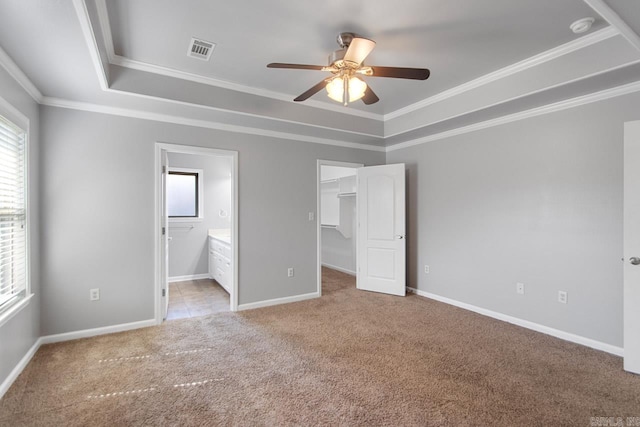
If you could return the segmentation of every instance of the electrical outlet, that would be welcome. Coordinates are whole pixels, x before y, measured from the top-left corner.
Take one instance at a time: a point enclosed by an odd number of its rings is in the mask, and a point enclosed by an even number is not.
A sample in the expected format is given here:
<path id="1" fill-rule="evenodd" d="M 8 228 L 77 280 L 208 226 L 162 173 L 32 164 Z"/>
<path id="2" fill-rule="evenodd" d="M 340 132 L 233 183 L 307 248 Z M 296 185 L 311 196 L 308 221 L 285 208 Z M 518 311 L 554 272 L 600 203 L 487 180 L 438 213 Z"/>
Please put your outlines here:
<path id="1" fill-rule="evenodd" d="M 516 288 L 517 294 L 522 294 L 523 296 L 525 292 L 525 288 L 523 283 L 518 283 L 520 282 L 516 283 Z"/>
<path id="2" fill-rule="evenodd" d="M 287 272 L 287 276 L 289 277 L 293 277 L 294 275 L 294 268 L 288 268 Z"/>
<path id="3" fill-rule="evenodd" d="M 309 221 L 313 221 L 314 219 L 314 212 L 309 212 L 308 215 L 308 219 Z"/>
<path id="4" fill-rule="evenodd" d="M 424 268 L 424 272 L 425 274 L 429 274 L 430 273 L 430 269 L 429 265 L 425 265 Z"/>
<path id="5" fill-rule="evenodd" d="M 90 289 L 90 300 L 92 301 L 96 301 L 100 299 L 100 292 L 99 288 L 94 288 L 96 289 Z"/>
<path id="6" fill-rule="evenodd" d="M 558 302 L 565 304 L 567 304 L 568 300 L 568 293 L 565 291 L 558 291 Z"/>

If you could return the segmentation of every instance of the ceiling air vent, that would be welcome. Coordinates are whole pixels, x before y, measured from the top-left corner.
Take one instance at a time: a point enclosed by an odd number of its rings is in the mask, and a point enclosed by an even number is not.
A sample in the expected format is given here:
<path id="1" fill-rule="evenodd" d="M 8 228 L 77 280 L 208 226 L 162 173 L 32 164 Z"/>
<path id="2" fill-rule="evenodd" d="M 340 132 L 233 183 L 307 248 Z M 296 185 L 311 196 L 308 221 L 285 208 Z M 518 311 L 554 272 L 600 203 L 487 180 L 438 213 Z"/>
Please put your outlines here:
<path id="1" fill-rule="evenodd" d="M 208 61 L 215 46 L 215 44 L 201 39 L 192 38 L 190 43 L 188 52 L 188 56 L 196 58 L 203 60 Z"/>

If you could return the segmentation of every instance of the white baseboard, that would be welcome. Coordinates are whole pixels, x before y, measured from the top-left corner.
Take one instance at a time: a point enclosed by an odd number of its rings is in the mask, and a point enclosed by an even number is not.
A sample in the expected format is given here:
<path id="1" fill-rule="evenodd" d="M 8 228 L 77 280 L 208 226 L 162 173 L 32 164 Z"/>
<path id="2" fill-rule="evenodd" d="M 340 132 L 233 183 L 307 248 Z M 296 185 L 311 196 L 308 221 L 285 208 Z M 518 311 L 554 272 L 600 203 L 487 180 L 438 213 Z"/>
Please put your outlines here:
<path id="1" fill-rule="evenodd" d="M 0 400 L 28 364 L 41 345 L 77 339 L 130 330 L 157 325 L 155 318 L 148 320 L 103 327 L 83 330 L 66 333 L 44 336 L 38 338 L 34 344 L 14 368 L 4 381 L 0 385 Z"/>
<path id="2" fill-rule="evenodd" d="M 199 274 L 191 275 L 179 276 L 169 277 L 168 280 L 169 284 L 170 283 L 193 280 L 208 279 L 210 278 L 210 275 L 207 273 L 203 274 Z"/>
<path id="3" fill-rule="evenodd" d="M 318 292 L 311 293 L 294 296 L 274 299 L 255 302 L 254 303 L 242 304 L 238 306 L 238 311 L 240 311 L 259 308 L 289 303 L 302 301 L 310 299 L 317 298 L 320 296 Z"/>
<path id="4" fill-rule="evenodd" d="M 53 335 L 44 336 L 40 338 L 42 344 L 46 344 L 96 336 L 106 334 L 119 332 L 142 328 L 157 325 L 156 319 L 147 320 L 115 325 L 89 329 Z"/>
<path id="5" fill-rule="evenodd" d="M 4 395 L 9 389 L 13 383 L 28 364 L 42 344 L 42 338 L 38 338 L 31 348 L 27 352 L 10 373 L 0 385 L 0 400 Z"/>
<path id="6" fill-rule="evenodd" d="M 351 270 L 350 270 L 340 267 L 325 263 L 322 263 L 322 266 L 325 267 L 342 272 L 353 276 L 356 276 L 356 272 Z"/>
<path id="7" fill-rule="evenodd" d="M 612 345 L 549 327 L 483 308 L 430 293 L 413 288 L 407 287 L 407 291 L 418 295 L 461 308 L 516 325 L 565 340 L 599 350 L 622 357 L 624 352 L 623 348 Z"/>

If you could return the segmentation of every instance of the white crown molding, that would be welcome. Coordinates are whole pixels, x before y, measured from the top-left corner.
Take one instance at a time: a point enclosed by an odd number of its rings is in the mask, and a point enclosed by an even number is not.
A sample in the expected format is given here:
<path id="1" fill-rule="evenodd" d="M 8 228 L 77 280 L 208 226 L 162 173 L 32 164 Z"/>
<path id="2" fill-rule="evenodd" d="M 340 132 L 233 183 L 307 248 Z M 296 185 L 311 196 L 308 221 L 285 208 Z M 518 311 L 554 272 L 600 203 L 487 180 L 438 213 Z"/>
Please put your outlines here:
<path id="1" fill-rule="evenodd" d="M 148 99 L 203 109 L 256 118 L 279 122 L 287 123 L 304 126 L 328 130 L 336 132 L 365 136 L 382 140 L 385 138 L 381 135 L 377 135 L 369 133 L 337 128 L 311 123 L 297 121 L 245 112 L 225 109 L 223 108 L 200 104 L 194 104 L 189 102 L 132 92 L 110 88 L 109 88 L 104 91 L 107 92 Z"/>
<path id="2" fill-rule="evenodd" d="M 613 10 L 608 6 L 604 0 L 584 0 L 588 5 L 608 22 L 611 26 L 616 28 L 628 42 L 638 50 L 640 50 L 640 36 Z"/>
<path id="3" fill-rule="evenodd" d="M 82 110 L 86 107 L 88 111 L 111 113 L 107 112 L 122 110 L 117 107 L 112 107 L 66 100 L 44 96 L 0 46 L 0 64 L 29 95 L 39 104 Z M 271 131 L 256 132 L 254 128 L 219 124 L 221 127 L 215 127 L 214 122 L 201 122 L 210 124 L 205 127 L 244 133 L 259 134 L 293 140 L 318 143 L 380 152 L 385 151 L 383 147 L 337 140 L 331 140 L 281 132 Z M 208 106 L 201 106 L 175 100 L 161 99 L 162 101 L 222 111 L 232 113 L 290 123 L 299 124 L 293 121 L 260 116 L 253 114 L 241 112 L 236 112 Z M 335 131 L 356 134 L 380 139 L 380 136 L 357 132 L 337 129 L 319 125 L 302 123 L 303 125 Z M 187 123 L 193 121 L 175 116 L 165 116 L 173 118 L 173 123 L 204 127 Z M 107 87 L 104 92 L 122 93 L 133 96 L 157 99 L 149 96 L 117 91 Z M 145 118 L 146 113 L 140 109 L 136 117 Z M 23 114 L 16 110 L 16 115 L 24 119 Z M 156 113 L 148 113 L 149 115 L 157 117 Z M 158 121 L 160 119 L 154 118 L 152 120 Z M 84 4 L 83 0 L 77 0 Z M 125 110 L 131 112 L 135 110 Z M 24 121 L 28 121 L 25 117 Z"/>
<path id="4" fill-rule="evenodd" d="M 600 42 L 620 34 L 616 28 L 610 26 L 590 34 L 571 41 L 524 60 L 490 73 L 450 89 L 444 91 L 423 100 L 384 115 L 384 121 L 393 119 L 420 109 L 487 84 L 526 70 Z"/>
<path id="5" fill-rule="evenodd" d="M 339 107 L 316 101 L 308 101 L 307 104 L 311 106 L 374 119 L 383 121 L 390 120 L 452 97 L 558 58 L 584 48 L 603 41 L 620 34 L 618 27 L 612 25 L 605 28 L 561 45 L 524 60 L 478 78 L 418 102 L 385 115 L 374 114 L 355 110 L 345 110 Z M 289 95 L 211 78 L 129 59 L 115 54 L 114 50 L 107 9 L 105 0 L 96 0 L 99 21 L 102 28 L 110 63 L 128 68 L 167 76 L 256 95 L 291 102 Z M 379 138 L 379 136 L 355 132 L 344 131 Z M 551 86 L 525 95 L 556 87 Z M 268 117 L 263 117 L 272 120 L 290 121 Z M 388 138 L 396 135 L 385 135 L 381 138 Z M 197 105 L 198 107 L 215 108 L 215 107 Z M 454 115 L 448 119 L 458 116 Z M 404 129 L 402 133 L 408 132 Z M 240 112 L 233 113 L 244 114 Z"/>
<path id="6" fill-rule="evenodd" d="M 115 54 L 115 52 L 107 8 L 105 0 L 96 0 L 97 12 L 99 22 L 102 32 L 109 62 L 114 65 L 176 78 L 216 87 L 219 87 L 249 94 L 266 97 L 287 102 L 293 102 L 291 95 L 212 78 L 173 69 L 157 65 L 134 60 Z M 331 111 L 338 112 L 375 120 L 382 121 L 384 115 L 354 109 L 346 110 L 344 107 L 313 100 L 306 100 L 306 105 Z"/>
<path id="7" fill-rule="evenodd" d="M 481 107 L 453 114 L 437 120 L 426 123 L 422 123 L 418 126 L 400 131 L 393 134 L 385 135 L 385 139 L 390 138 L 430 126 L 432 126 L 465 115 L 484 110 L 492 107 L 537 94 L 546 91 L 598 76 L 640 63 L 640 59 L 598 71 L 572 79 L 531 91 L 498 101 L 494 103 L 482 105 Z"/>
<path id="8" fill-rule="evenodd" d="M 0 95 L 0 112 L 10 117 L 6 117 L 24 130 L 28 130 L 30 126 L 30 119 L 24 114 L 4 98 Z"/>
<path id="9" fill-rule="evenodd" d="M 41 104 L 55 107 L 86 111 L 161 122 L 226 131 L 231 132 L 262 136 L 296 141 L 313 143 L 379 152 L 385 152 L 385 147 L 366 144 L 320 138 L 304 135 L 281 132 L 221 123 L 216 122 L 182 117 L 159 113 L 81 102 L 49 97 L 44 97 Z"/>
<path id="10" fill-rule="evenodd" d="M 413 288 L 407 287 L 407 291 L 418 295 L 427 298 L 457 307 L 528 329 L 581 345 L 622 357 L 624 353 L 624 349 L 619 347 L 574 334 L 529 321 L 462 302 L 438 295 Z"/>
<path id="11" fill-rule="evenodd" d="M 313 100 L 307 100 L 306 104 L 314 107 L 382 121 L 390 120 L 489 83 L 536 66 L 620 34 L 616 27 L 610 26 L 534 56 L 445 91 L 421 101 L 383 115 L 356 110 L 346 110 L 341 107 Z M 291 102 L 291 95 L 281 93 L 220 80 L 133 60 L 117 55 L 113 51 L 113 45 L 110 28 L 103 32 L 110 63 L 124 67 L 167 76 L 265 97 Z M 101 28 L 110 26 L 105 0 L 97 0 L 104 8 L 98 7 L 98 15 Z"/>
<path id="12" fill-rule="evenodd" d="M 308 136 L 219 123 L 202 120 L 195 120 L 138 110 L 132 110 L 47 97 L 43 95 L 5 52 L 0 47 L 0 64 L 25 90 L 34 100 L 40 104 L 119 115 L 136 117 L 156 121 L 167 121 L 172 123 L 287 139 L 381 152 L 388 152 L 493 126 L 578 105 L 625 94 L 623 89 L 616 88 L 553 104 L 452 130 L 386 147 L 343 141 L 338 141 Z M 508 67 L 442 93 L 421 102 L 431 103 L 471 89 L 471 85 L 482 85 L 506 76 L 620 34 L 616 28 L 608 27 Z M 99 55 L 85 0 L 73 0 L 95 67 L 104 90 L 118 92 L 108 88 L 106 77 Z M 99 14 L 106 14 L 106 3 L 102 0 L 96 0 Z M 173 100 L 166 100 L 196 107 L 213 108 L 215 107 L 201 106 Z M 621 88 L 634 88 L 635 83 Z M 385 120 L 398 111 L 384 116 Z M 599 0 L 584 0 L 591 3 Z M 629 89 L 628 94 L 637 89 Z M 234 112 L 240 114 L 255 115 L 246 113 Z M 344 132 L 357 134 L 357 132 L 344 131 Z M 269 118 L 271 120 L 289 121 Z M 369 135 L 378 138 L 381 136 Z M 442 98 L 434 100 L 437 96 Z"/>
<path id="13" fill-rule="evenodd" d="M 118 66 L 180 79 L 207 85 L 264 97 L 292 103 L 294 102 L 291 95 L 254 87 L 212 78 L 173 69 L 157 65 L 134 60 L 117 55 L 115 55 L 111 63 Z M 335 105 L 313 100 L 306 100 L 305 104 L 312 107 L 345 114 L 381 121 L 383 120 L 383 115 L 354 109 L 346 109 L 340 105 Z"/>
<path id="14" fill-rule="evenodd" d="M 100 86 L 102 90 L 107 90 L 109 86 L 108 80 L 100 57 L 96 39 L 95 40 L 94 32 L 86 5 L 85 0 L 73 0 L 73 4 L 76 11 L 81 29 L 89 50 L 90 57 L 96 71 Z"/>
<path id="15" fill-rule="evenodd" d="M 108 59 L 111 64 L 141 71 L 182 79 L 212 86 L 225 88 L 237 91 L 242 91 L 248 87 L 232 83 L 201 76 L 172 69 L 129 59 L 115 54 L 107 8 L 105 0 L 96 0 L 96 7 L 99 23 L 103 36 Z M 187 102 L 162 98 L 163 101 L 229 113 L 288 123 L 296 124 L 374 138 L 383 139 L 383 135 L 375 135 L 370 133 L 334 128 L 326 126 L 256 114 L 224 109 L 207 105 L 193 104 Z M 94 60 L 94 65 L 98 70 L 99 75 L 106 76 L 99 57 L 97 44 L 86 5 L 86 0 L 73 0 L 77 7 L 78 15 L 82 27 L 91 31 L 83 31 L 87 44 Z M 319 108 L 345 113 L 381 121 L 383 116 L 356 110 L 344 110 L 343 108 L 315 101 L 320 105 L 311 104 Z M 253 88 L 249 88 L 255 92 L 243 91 L 256 95 L 269 97 L 291 102 L 291 96 Z M 113 89 L 109 87 L 105 76 L 105 83 L 106 87 L 102 87 L 103 91 L 118 93 L 150 99 L 161 99 L 156 97 Z"/>
<path id="16" fill-rule="evenodd" d="M 38 103 L 40 103 L 43 97 L 42 93 L 37 88 L 4 50 L 0 46 L 0 64 L 15 81 Z"/>
<path id="17" fill-rule="evenodd" d="M 111 30 L 106 3 L 106 0 L 95 0 L 97 14 L 101 29 L 102 33 L 108 60 L 111 64 L 115 56 L 115 52 Z"/>
<path id="18" fill-rule="evenodd" d="M 476 131 L 533 117 L 560 111 L 599 101 L 640 91 L 640 81 L 577 97 L 535 108 L 466 126 L 454 129 L 436 134 L 404 142 L 386 147 L 386 152 L 391 152 L 451 137 Z"/>

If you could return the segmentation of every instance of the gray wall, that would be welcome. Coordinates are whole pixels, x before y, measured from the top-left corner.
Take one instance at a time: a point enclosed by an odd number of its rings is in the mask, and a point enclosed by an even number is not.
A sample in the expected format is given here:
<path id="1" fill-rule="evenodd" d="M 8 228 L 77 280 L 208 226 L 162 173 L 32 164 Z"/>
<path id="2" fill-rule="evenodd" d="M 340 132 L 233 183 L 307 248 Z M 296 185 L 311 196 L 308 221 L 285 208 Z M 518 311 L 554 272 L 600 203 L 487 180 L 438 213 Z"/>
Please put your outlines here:
<path id="1" fill-rule="evenodd" d="M 228 229 L 230 225 L 230 216 L 222 217 L 218 213 L 222 209 L 228 213 L 231 213 L 231 158 L 202 155 L 193 155 L 177 153 L 169 153 L 169 167 L 199 169 L 203 170 L 203 218 L 198 221 L 169 222 L 169 235 L 171 239 L 169 243 L 169 261 L 168 270 L 170 278 L 208 273 L 208 229 Z"/>
<path id="2" fill-rule="evenodd" d="M 410 285 L 421 290 L 617 346 L 622 346 L 622 262 L 623 122 L 640 118 L 640 94 L 634 94 L 387 153 L 387 163 L 405 162 L 408 167 L 408 279 Z M 568 305 L 557 303 L 558 290 L 568 291 Z M 516 295 L 516 282 L 525 283 L 526 295 Z M 430 265 L 430 275 L 423 272 L 424 264 Z"/>
<path id="3" fill-rule="evenodd" d="M 241 304 L 314 292 L 316 288 L 316 221 L 308 221 L 308 213 L 316 210 L 316 177 L 317 159 L 339 160 L 372 164 L 384 164 L 384 153 L 284 140 L 43 106 L 41 113 L 43 168 L 42 210 L 43 214 L 42 271 L 43 282 L 42 335 L 66 332 L 149 319 L 154 315 L 154 147 L 156 141 L 239 151 L 239 300 Z M 89 302 L 89 288 L 101 288 L 101 300 Z M 287 278 L 287 267 L 295 267 L 295 277 Z"/>
<path id="4" fill-rule="evenodd" d="M 356 268 L 356 243 L 355 235 L 351 238 L 346 238 L 337 230 L 333 228 L 321 228 L 322 249 L 321 258 L 323 265 L 340 268 L 343 271 L 355 274 Z M 355 214 L 352 222 L 354 222 L 353 229 L 355 231 Z"/>
<path id="5" fill-rule="evenodd" d="M 30 275 L 31 291 L 36 295 L 31 300 L 28 305 L 0 328 L 0 383 L 2 383 L 40 336 L 40 299 L 39 214 L 39 116 L 39 109 L 37 104 L 0 66 L 0 96 L 18 110 L 30 120 L 28 179 L 29 190 L 28 207 L 30 219 Z"/>

